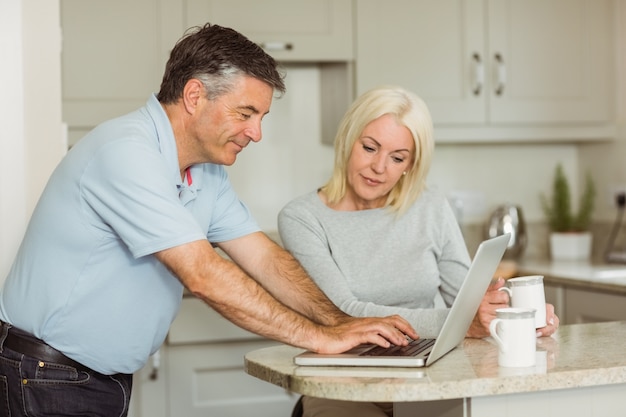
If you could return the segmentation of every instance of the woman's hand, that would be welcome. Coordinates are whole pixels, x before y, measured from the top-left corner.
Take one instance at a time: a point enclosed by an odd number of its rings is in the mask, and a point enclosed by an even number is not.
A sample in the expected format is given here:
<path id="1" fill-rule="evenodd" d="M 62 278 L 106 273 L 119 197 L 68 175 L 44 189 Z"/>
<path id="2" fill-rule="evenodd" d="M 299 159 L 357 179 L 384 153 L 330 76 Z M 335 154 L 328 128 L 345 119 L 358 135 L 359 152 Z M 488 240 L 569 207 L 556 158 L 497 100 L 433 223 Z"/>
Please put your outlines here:
<path id="1" fill-rule="evenodd" d="M 555 333 L 558 329 L 560 321 L 556 315 L 554 310 L 554 306 L 551 304 L 546 304 L 546 318 L 547 326 L 537 329 L 537 337 L 542 337 L 549 336 Z"/>
<path id="2" fill-rule="evenodd" d="M 480 338 L 490 336 L 489 326 L 491 322 L 496 316 L 496 309 L 509 307 L 509 295 L 504 291 L 497 290 L 505 285 L 504 279 L 500 278 L 490 285 L 482 301 L 465 337 Z M 553 304 L 546 304 L 546 316 L 547 326 L 537 329 L 537 337 L 542 337 L 549 336 L 555 333 L 559 325 L 559 318 L 555 315 Z"/>
<path id="3" fill-rule="evenodd" d="M 478 338 L 482 338 L 490 335 L 489 328 L 490 323 L 496 316 L 496 309 L 509 307 L 509 298 L 507 292 L 497 290 L 506 284 L 503 278 L 498 278 L 497 280 L 491 283 L 486 292 L 476 313 L 468 331 L 465 337 Z"/>

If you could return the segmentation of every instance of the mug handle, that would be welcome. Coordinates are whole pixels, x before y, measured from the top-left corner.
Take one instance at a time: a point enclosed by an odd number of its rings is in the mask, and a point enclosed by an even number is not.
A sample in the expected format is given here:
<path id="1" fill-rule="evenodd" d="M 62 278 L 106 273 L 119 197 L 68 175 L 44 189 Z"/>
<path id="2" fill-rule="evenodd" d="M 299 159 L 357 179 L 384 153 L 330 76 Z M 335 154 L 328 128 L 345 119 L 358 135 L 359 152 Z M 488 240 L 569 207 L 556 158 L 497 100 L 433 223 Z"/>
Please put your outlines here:
<path id="1" fill-rule="evenodd" d="M 512 290 L 509 288 L 505 286 L 498 288 L 498 291 L 504 291 L 508 293 L 510 299 L 512 296 Z"/>
<path id="2" fill-rule="evenodd" d="M 497 343 L 499 345 L 500 349 L 502 352 L 506 352 L 506 346 L 500 337 L 498 336 L 497 331 L 497 324 L 502 321 L 502 319 L 496 318 L 491 321 L 489 328 L 490 332 L 490 333 L 493 338 Z"/>

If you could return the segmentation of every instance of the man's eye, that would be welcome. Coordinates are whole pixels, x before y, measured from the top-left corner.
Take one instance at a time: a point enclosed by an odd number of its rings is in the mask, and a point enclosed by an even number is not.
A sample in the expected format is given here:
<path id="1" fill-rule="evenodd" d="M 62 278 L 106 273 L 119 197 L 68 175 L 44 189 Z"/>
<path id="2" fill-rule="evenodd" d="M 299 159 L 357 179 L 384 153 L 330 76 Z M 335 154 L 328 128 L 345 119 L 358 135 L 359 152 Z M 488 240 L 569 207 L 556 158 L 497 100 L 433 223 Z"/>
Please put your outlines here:
<path id="1" fill-rule="evenodd" d="M 240 113 L 241 117 L 246 120 L 250 118 L 251 116 L 250 114 L 242 113 Z"/>

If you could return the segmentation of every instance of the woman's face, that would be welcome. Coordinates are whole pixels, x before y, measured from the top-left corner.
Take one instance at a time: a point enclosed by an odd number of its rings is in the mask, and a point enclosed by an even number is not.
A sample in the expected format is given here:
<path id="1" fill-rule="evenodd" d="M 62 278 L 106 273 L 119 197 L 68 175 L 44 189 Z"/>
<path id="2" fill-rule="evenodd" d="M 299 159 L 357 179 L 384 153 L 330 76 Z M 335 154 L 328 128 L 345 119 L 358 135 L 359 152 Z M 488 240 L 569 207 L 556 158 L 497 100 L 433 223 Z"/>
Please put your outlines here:
<path id="1" fill-rule="evenodd" d="M 386 114 L 367 124 L 361 135 L 354 143 L 347 166 L 347 173 L 348 189 L 345 197 L 340 205 L 345 209 L 359 210 L 383 207 L 390 192 L 400 179 L 410 168 L 415 154 L 415 144 L 411 133 L 405 126 L 398 124 L 393 116 Z"/>

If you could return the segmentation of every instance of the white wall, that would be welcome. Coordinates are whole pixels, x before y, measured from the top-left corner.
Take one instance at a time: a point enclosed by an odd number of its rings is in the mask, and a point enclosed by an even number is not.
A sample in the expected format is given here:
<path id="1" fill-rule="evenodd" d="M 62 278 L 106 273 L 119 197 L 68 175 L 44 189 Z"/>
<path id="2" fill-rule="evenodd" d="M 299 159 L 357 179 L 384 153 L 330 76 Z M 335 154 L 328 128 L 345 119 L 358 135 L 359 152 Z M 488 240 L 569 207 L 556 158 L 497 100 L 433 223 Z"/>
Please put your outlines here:
<path id="1" fill-rule="evenodd" d="M 4 92 L 0 105 L 0 125 L 2 129 L 0 135 L 0 285 L 3 281 L 18 247 L 29 217 L 50 173 L 66 150 L 61 119 L 60 43 L 59 0 L 0 0 L 0 54 L 2 61 L 0 68 L 0 91 Z"/>
<path id="2" fill-rule="evenodd" d="M 616 3 L 617 11 L 615 16 L 616 22 L 616 41 L 615 45 L 616 67 L 616 117 L 618 128 L 618 138 L 611 143 L 591 145 L 580 146 L 581 171 L 590 170 L 594 173 L 599 190 L 598 213 L 594 218 L 612 221 L 616 215 L 616 211 L 611 190 L 618 189 L 626 190 L 626 1 L 621 0 Z"/>
<path id="3" fill-rule="evenodd" d="M 18 239 L 23 231 L 26 218 L 25 213 L 25 190 L 18 179 L 23 178 L 25 171 L 23 166 L 24 156 L 24 147 L 21 139 L 24 135 L 23 115 L 22 72 L 22 42 L 21 35 L 22 29 L 21 6 L 19 1 L 1 0 L 0 5 L 0 54 L 4 63 L 0 67 L 0 89 L 3 93 L 3 97 L 0 101 L 0 124 L 2 128 L 0 135 L 0 281 L 4 280 L 8 267 L 17 248 Z"/>
<path id="4" fill-rule="evenodd" d="M 561 162 L 574 190 L 578 185 L 578 157 L 576 145 L 567 144 L 539 145 L 510 144 L 512 145 L 445 145 L 436 147 L 435 156 L 428 181 L 445 191 L 452 202 L 459 194 L 465 202 L 462 215 L 459 220 L 464 223 L 476 224 L 485 222 L 492 211 L 500 204 L 508 203 L 520 206 L 527 222 L 541 222 L 545 220 L 540 204 L 540 193 L 550 195 L 552 180 L 556 164 Z"/>
<path id="5" fill-rule="evenodd" d="M 279 210 L 289 201 L 297 196 L 313 190 L 324 184 L 329 177 L 332 170 L 334 154 L 332 147 L 321 143 L 320 108 L 320 73 L 316 66 L 308 66 L 288 67 L 286 80 L 287 92 L 281 99 L 274 99 L 270 112 L 265 118 L 263 124 L 263 139 L 258 143 L 252 143 L 239 155 L 235 164 L 227 168 L 232 182 L 240 197 L 249 207 L 262 228 L 266 230 L 273 231 L 277 229 L 276 218 Z"/>

